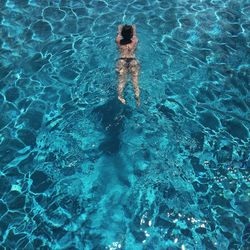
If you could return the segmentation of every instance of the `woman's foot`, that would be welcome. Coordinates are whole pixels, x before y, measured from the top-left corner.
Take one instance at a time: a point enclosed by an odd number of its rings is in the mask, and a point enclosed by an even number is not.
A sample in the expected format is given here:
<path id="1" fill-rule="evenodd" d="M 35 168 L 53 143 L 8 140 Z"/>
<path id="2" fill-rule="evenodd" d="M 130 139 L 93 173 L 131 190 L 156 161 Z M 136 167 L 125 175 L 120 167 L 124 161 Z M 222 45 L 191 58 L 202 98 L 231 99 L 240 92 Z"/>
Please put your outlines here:
<path id="1" fill-rule="evenodd" d="M 140 105 L 140 100 L 138 99 L 137 98 L 136 103 L 137 107 L 141 106 Z"/>
<path id="2" fill-rule="evenodd" d="M 140 99 L 138 95 L 136 95 L 135 98 L 137 107 L 141 106 L 140 105 Z"/>
<path id="3" fill-rule="evenodd" d="M 118 96 L 118 100 L 123 104 L 126 104 L 126 102 L 124 98 L 120 96 Z"/>

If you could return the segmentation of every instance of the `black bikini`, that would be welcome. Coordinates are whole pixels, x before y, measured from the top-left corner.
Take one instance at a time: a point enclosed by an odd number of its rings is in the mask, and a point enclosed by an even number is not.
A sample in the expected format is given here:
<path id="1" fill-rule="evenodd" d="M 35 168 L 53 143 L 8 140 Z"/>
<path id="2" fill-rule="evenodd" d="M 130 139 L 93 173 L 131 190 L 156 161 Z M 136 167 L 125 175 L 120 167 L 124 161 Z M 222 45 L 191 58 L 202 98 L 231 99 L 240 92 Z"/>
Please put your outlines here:
<path id="1" fill-rule="evenodd" d="M 132 60 L 136 60 L 137 59 L 132 57 L 130 58 L 122 57 L 117 60 L 125 60 L 126 62 L 126 67 L 129 67 L 130 63 Z"/>

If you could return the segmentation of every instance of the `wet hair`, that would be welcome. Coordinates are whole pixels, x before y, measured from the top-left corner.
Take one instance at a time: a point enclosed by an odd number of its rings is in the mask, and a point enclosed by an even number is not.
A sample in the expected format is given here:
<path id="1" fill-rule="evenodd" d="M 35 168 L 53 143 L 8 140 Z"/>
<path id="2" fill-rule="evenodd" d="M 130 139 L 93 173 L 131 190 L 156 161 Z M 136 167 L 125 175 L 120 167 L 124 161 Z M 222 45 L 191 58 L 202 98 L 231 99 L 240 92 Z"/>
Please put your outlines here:
<path id="1" fill-rule="evenodd" d="M 123 45 L 128 44 L 132 42 L 131 38 L 133 37 L 133 29 L 132 25 L 127 25 L 127 24 L 123 26 L 122 29 L 121 34 L 123 38 L 122 40 L 121 38 L 120 44 Z"/>

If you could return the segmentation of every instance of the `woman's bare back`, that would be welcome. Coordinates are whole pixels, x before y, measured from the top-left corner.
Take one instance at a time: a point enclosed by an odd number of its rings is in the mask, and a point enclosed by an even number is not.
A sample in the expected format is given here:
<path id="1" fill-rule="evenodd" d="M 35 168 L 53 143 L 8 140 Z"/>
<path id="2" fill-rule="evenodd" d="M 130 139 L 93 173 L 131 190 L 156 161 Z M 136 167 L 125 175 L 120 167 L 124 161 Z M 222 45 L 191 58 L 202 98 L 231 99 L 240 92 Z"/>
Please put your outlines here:
<path id="1" fill-rule="evenodd" d="M 133 40 L 131 44 L 122 45 L 118 44 L 118 46 L 120 53 L 120 57 L 130 58 L 135 57 L 135 54 L 134 53 L 136 48 L 137 42 L 134 41 L 133 43 Z"/>

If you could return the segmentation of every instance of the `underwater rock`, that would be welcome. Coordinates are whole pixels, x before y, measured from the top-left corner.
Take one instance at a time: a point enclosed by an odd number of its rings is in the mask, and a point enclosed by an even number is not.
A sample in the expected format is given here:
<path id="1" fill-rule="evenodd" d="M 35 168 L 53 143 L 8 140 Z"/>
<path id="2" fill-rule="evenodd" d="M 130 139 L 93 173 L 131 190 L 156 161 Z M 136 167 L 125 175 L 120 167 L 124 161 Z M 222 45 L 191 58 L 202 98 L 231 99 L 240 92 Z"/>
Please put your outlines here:
<path id="1" fill-rule="evenodd" d="M 0 184 L 1 182 L 0 189 L 0 197 L 1 197 L 5 194 L 9 192 L 11 188 L 11 185 L 8 178 L 4 176 L 0 176 Z"/>
<path id="2" fill-rule="evenodd" d="M 51 102 L 56 102 L 59 97 L 58 98 L 57 89 L 55 88 L 50 86 L 45 88 L 44 89 L 42 96 L 41 94 L 41 99 L 48 102 L 48 101 Z"/>
<path id="3" fill-rule="evenodd" d="M 60 9 L 55 7 L 48 7 L 43 10 L 43 15 L 45 19 L 54 21 L 58 21 L 62 20 L 65 16 L 66 13 Z"/>
<path id="4" fill-rule="evenodd" d="M 31 128 L 36 130 L 40 129 L 43 121 L 43 113 L 39 111 L 33 109 L 29 109 L 26 113 L 21 116 L 20 119 L 25 121 L 27 122 L 27 126 Z"/>
<path id="5" fill-rule="evenodd" d="M 0 79 L 2 79 L 7 76 L 10 72 L 11 71 L 11 67 L 7 67 L 1 66 L 1 63 L 0 65 Z"/>
<path id="6" fill-rule="evenodd" d="M 190 156 L 190 161 L 193 167 L 195 172 L 198 174 L 201 172 L 205 172 L 206 171 L 204 167 L 202 165 L 199 160 L 199 158 L 192 156 Z"/>
<path id="7" fill-rule="evenodd" d="M 160 112 L 162 112 L 165 116 L 171 120 L 173 120 L 173 119 L 176 115 L 176 113 L 171 109 L 163 105 L 157 104 L 156 107 Z"/>
<path id="8" fill-rule="evenodd" d="M 224 146 L 219 150 L 217 150 L 217 152 L 215 154 L 218 162 L 221 163 L 230 162 L 232 160 L 233 146 L 229 145 L 225 146 Z"/>
<path id="9" fill-rule="evenodd" d="M 0 117 L 0 129 L 4 128 L 5 126 L 11 122 L 11 118 L 7 115 L 6 114 L 2 114 Z"/>
<path id="10" fill-rule="evenodd" d="M 81 17 L 85 18 L 83 17 L 87 18 L 88 16 L 88 9 L 86 8 L 74 8 L 73 10 L 75 14 L 76 12 L 76 14 L 79 20 Z"/>
<path id="11" fill-rule="evenodd" d="M 2 105 L 4 101 L 4 97 L 1 93 L 0 95 L 0 105 Z"/>
<path id="12" fill-rule="evenodd" d="M 14 2 L 16 6 L 22 7 L 26 7 L 29 3 L 29 0 L 15 0 L 12 2 Z"/>
<path id="13" fill-rule="evenodd" d="M 79 74 L 70 67 L 67 66 L 63 68 L 60 73 L 60 76 L 66 80 L 71 80 L 71 81 L 75 79 Z"/>
<path id="14" fill-rule="evenodd" d="M 24 148 L 25 145 L 20 142 L 19 140 L 15 139 L 7 139 L 3 141 L 1 145 L 0 143 L 0 161 L 4 166 L 4 164 L 8 164 L 10 162 L 18 155 L 18 151 L 23 148 Z"/>
<path id="15" fill-rule="evenodd" d="M 7 206 L 1 199 L 0 202 L 0 213 L 1 215 L 5 214 L 8 210 Z"/>
<path id="16" fill-rule="evenodd" d="M 60 95 L 59 99 L 60 103 L 61 103 L 63 104 L 72 100 L 70 92 L 67 90 L 62 89 L 62 90 L 59 91 L 59 97 Z"/>
<path id="17" fill-rule="evenodd" d="M 49 39 L 49 38 L 51 35 L 52 30 L 51 25 L 46 21 L 42 21 L 41 20 L 37 21 L 32 27 L 32 31 L 33 30 L 35 35 L 40 39 L 44 40 Z"/>
<path id="18" fill-rule="evenodd" d="M 48 63 L 49 56 L 44 58 L 41 53 L 36 53 L 31 57 L 26 59 L 23 66 L 25 75 L 30 75 L 30 74 L 38 72 L 44 65 Z"/>
<path id="19" fill-rule="evenodd" d="M 200 192 L 205 193 L 208 191 L 208 184 L 198 183 L 200 182 L 194 181 L 192 184 L 196 192 Z"/>
<path id="20" fill-rule="evenodd" d="M 42 193 L 44 192 L 51 186 L 52 182 L 49 178 L 44 172 L 38 170 L 33 173 L 32 172 L 31 178 L 33 182 L 32 183 L 31 187 L 31 191 L 35 193 Z"/>
<path id="21" fill-rule="evenodd" d="M 200 121 L 203 126 L 208 127 L 211 129 L 216 130 L 218 129 L 220 124 L 219 120 L 215 115 L 210 112 L 204 112 L 200 113 Z"/>
<path id="22" fill-rule="evenodd" d="M 6 201 L 8 205 L 8 208 L 12 210 L 21 209 L 23 209 L 25 205 L 25 195 L 20 194 L 20 192 L 16 191 L 11 191 L 11 193 L 10 191 L 6 197 Z"/>
<path id="23" fill-rule="evenodd" d="M 222 123 L 225 128 L 226 128 L 227 132 L 233 136 L 234 137 L 236 137 L 245 141 L 249 138 L 249 134 L 248 129 L 238 120 L 235 119 L 231 120 L 223 120 Z"/>
<path id="24" fill-rule="evenodd" d="M 17 242 L 18 242 L 27 235 L 24 233 L 19 233 L 21 234 L 14 232 L 14 230 L 12 229 L 10 230 L 9 231 L 5 240 L 5 245 L 7 248 L 5 249 L 17 249 L 16 246 L 17 246 Z"/>
<path id="25" fill-rule="evenodd" d="M 34 151 L 30 153 L 24 160 L 20 161 L 20 162 L 17 166 L 21 173 L 25 173 L 25 174 L 32 171 L 34 167 L 34 166 L 33 162 L 36 155 L 37 155 L 37 151 Z"/>
<path id="26" fill-rule="evenodd" d="M 29 130 L 27 129 L 20 129 L 19 131 L 18 129 L 17 135 L 18 133 L 18 138 L 25 144 L 29 146 L 30 146 L 34 147 L 36 144 L 36 135 Z"/>
<path id="27" fill-rule="evenodd" d="M 192 132 L 191 135 L 192 139 L 193 138 L 195 142 L 193 146 L 192 144 L 192 151 L 194 152 L 198 152 L 203 150 L 204 140 L 204 133 L 199 131 L 195 132 Z"/>
<path id="28" fill-rule="evenodd" d="M 18 102 L 18 105 L 17 105 L 20 110 L 24 109 L 25 110 L 28 108 L 32 101 L 30 98 L 25 98 Z"/>
<path id="29" fill-rule="evenodd" d="M 156 217 L 155 224 L 153 224 L 157 227 L 166 228 L 171 229 L 169 228 L 174 228 L 175 226 L 175 224 L 163 218 L 162 219 L 159 215 Z"/>
<path id="30" fill-rule="evenodd" d="M 32 244 L 35 248 L 36 249 L 40 249 L 41 247 L 45 247 L 42 245 L 44 245 L 43 241 L 41 239 L 37 238 L 33 240 Z"/>
<path id="31" fill-rule="evenodd" d="M 7 89 L 7 91 L 5 93 L 6 100 L 12 102 L 16 100 L 19 96 L 19 89 L 15 87 L 14 87 Z"/>

